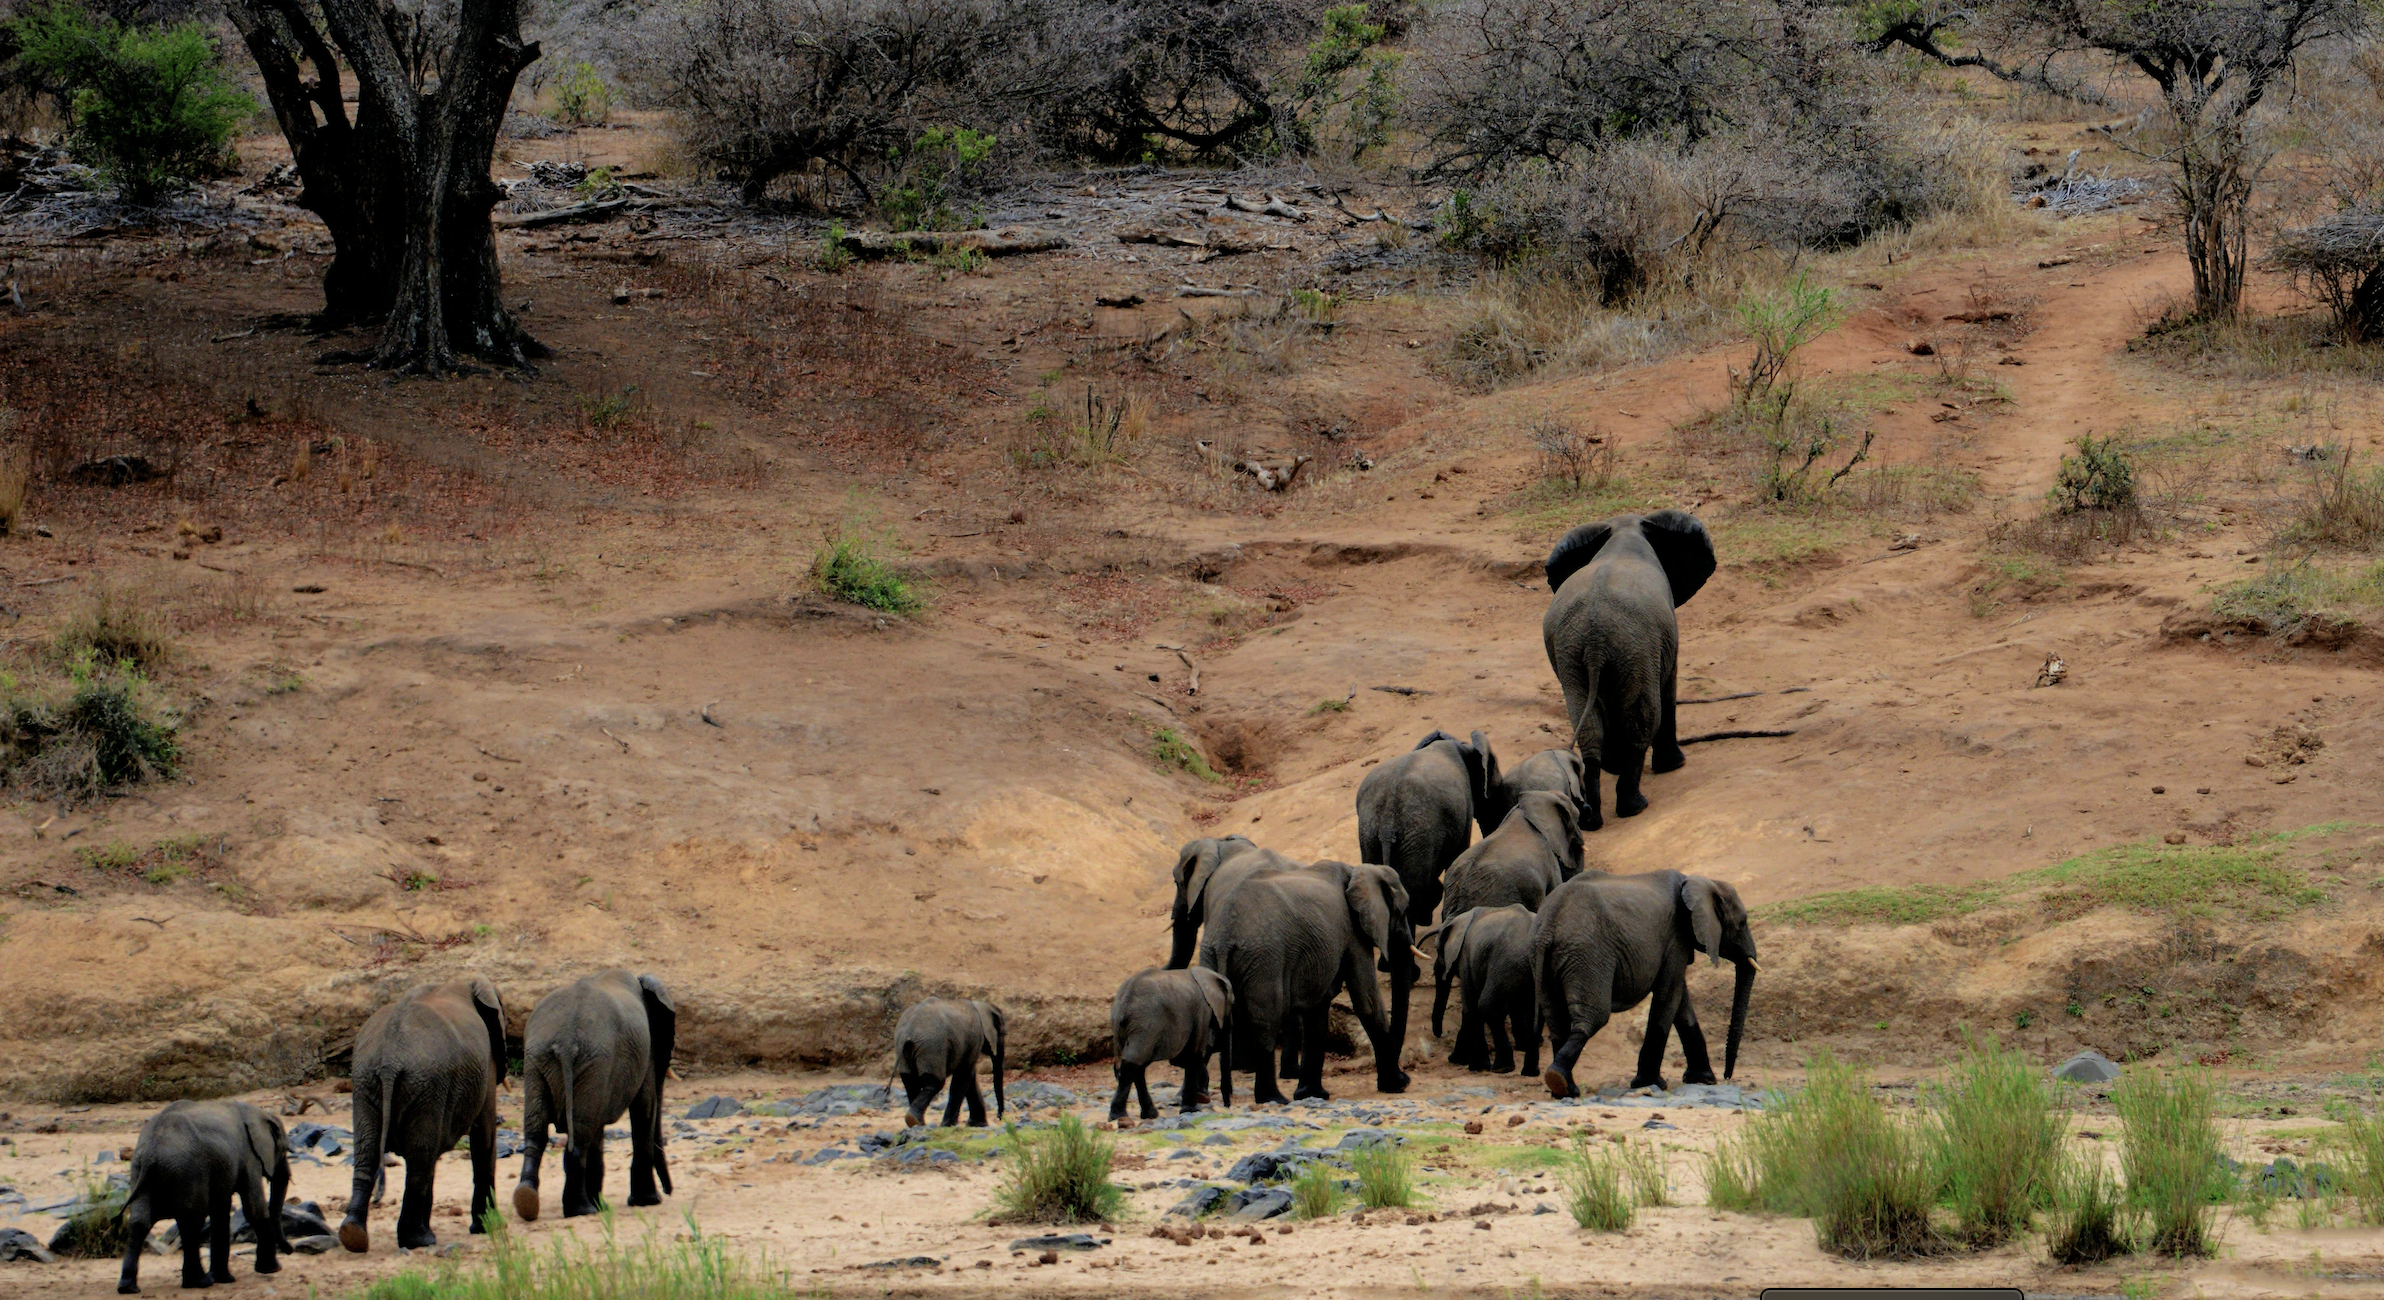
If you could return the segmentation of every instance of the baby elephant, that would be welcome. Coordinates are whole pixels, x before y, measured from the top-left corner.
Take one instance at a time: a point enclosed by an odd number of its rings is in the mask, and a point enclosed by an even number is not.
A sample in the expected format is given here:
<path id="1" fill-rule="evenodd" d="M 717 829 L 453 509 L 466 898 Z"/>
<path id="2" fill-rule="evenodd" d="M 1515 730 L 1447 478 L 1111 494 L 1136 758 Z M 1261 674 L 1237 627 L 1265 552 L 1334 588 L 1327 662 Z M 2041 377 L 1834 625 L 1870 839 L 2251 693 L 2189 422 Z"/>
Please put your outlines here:
<path id="1" fill-rule="evenodd" d="M 1541 1036 L 1532 963 L 1535 914 L 1520 903 L 1502 907 L 1472 909 L 1441 926 L 1435 966 L 1435 990 L 1432 1025 L 1435 1038 L 1443 1037 L 1444 1018 L 1453 980 L 1462 984 L 1460 1024 L 1449 1062 L 1479 1072 L 1510 1073 L 1515 1069 L 1514 1050 L 1521 1048 L 1525 1075 L 1538 1075 Z M 1483 1045 L 1485 1028 L 1496 1048 L 1494 1057 Z"/>
<path id="2" fill-rule="evenodd" d="M 1005 1050 L 1004 1012 L 987 1002 L 929 998 L 910 1007 L 899 1020 L 895 1037 L 895 1065 L 907 1097 L 906 1120 L 911 1127 L 923 1125 L 926 1111 L 949 1078 L 951 1089 L 942 1124 L 954 1126 L 965 1098 L 972 1128 L 987 1125 L 984 1099 L 975 1077 L 979 1056 L 990 1056 L 997 1117 L 1006 1117 L 1003 1081 Z"/>
<path id="3" fill-rule="evenodd" d="M 1142 1119 L 1157 1118 L 1146 1080 L 1147 1066 L 1161 1060 L 1182 1067 L 1181 1112 L 1193 1114 L 1207 1104 L 1207 1057 L 1218 1054 L 1223 1104 L 1231 1106 L 1231 985 L 1221 974 L 1207 968 L 1171 969 L 1152 967 L 1133 975 L 1122 984 L 1113 1001 L 1111 1020 L 1117 1057 L 1115 1072 L 1118 1084 L 1109 1115 L 1113 1121 L 1125 1116 L 1129 1088 L 1137 1095 Z"/>
<path id="4" fill-rule="evenodd" d="M 290 1172 L 286 1136 L 280 1122 L 252 1105 L 237 1101 L 176 1101 L 143 1124 L 131 1164 L 130 1187 L 123 1214 L 126 1244 L 118 1293 L 138 1294 L 138 1265 L 151 1227 L 162 1218 L 177 1220 L 183 1256 L 182 1287 L 197 1288 L 235 1281 L 228 1267 L 232 1241 L 231 1208 L 235 1192 L 257 1236 L 254 1272 L 263 1275 L 280 1271 L 276 1253 L 287 1248 L 278 1231 Z M 212 1258 L 211 1271 L 200 1268 L 201 1227 L 206 1224 Z"/>

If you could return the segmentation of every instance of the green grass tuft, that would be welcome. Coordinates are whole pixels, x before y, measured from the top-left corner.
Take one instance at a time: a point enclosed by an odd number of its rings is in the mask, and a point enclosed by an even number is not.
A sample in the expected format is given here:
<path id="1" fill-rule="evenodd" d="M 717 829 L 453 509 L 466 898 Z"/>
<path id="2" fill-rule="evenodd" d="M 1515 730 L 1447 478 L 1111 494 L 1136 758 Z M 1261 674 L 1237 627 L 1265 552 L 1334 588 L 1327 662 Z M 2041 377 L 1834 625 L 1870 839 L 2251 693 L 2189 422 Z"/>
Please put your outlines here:
<path id="1" fill-rule="evenodd" d="M 1218 782 L 1223 779 L 1207 761 L 1197 748 L 1172 728 L 1161 728 L 1153 733 L 1151 753 L 1153 759 L 1164 769 L 1180 770 L 1204 782 Z"/>
<path id="2" fill-rule="evenodd" d="M 1379 1142 L 1360 1147 L 1351 1153 L 1350 1165 L 1357 1182 L 1360 1202 L 1367 1208 L 1405 1207 L 1414 1205 L 1418 1199 L 1414 1183 L 1414 1158 L 1408 1151 L 1395 1142 Z"/>
<path id="3" fill-rule="evenodd" d="M 71 1258 L 110 1259 L 122 1256 L 126 1243 L 121 1214 L 129 1194 L 127 1189 L 110 1187 L 104 1179 L 85 1177 L 80 1188 L 85 1207 L 69 1217 L 55 1241 L 58 1253 Z"/>
<path id="4" fill-rule="evenodd" d="M 1579 1227 L 1596 1231 L 1612 1232 L 1627 1231 L 1634 1223 L 1638 1202 L 1627 1186 L 1627 1174 L 1622 1149 L 1578 1136 L 1574 1140 L 1574 1156 L 1561 1175 L 1565 1206 Z"/>
<path id="5" fill-rule="evenodd" d="M 1973 1037 L 1945 1080 L 1928 1092 L 1935 1112 L 1928 1133 L 1931 1157 L 1938 1180 L 1954 1208 L 1961 1236 L 1975 1246 L 1992 1246 L 2028 1228 L 2033 1209 L 2049 1200 L 2065 1129 L 2056 1088 L 2019 1052 L 2007 1049 L 1990 1036 Z"/>
<path id="6" fill-rule="evenodd" d="M 1724 1139 L 1707 1159 L 1708 1197 L 1715 1207 L 1812 1217 L 1823 1249 L 1856 1259 L 1909 1256 L 1933 1250 L 1939 1242 L 1930 1217 L 1938 1188 L 1923 1135 L 1892 1117 L 1872 1092 L 1866 1074 L 1823 1051 L 1810 1062 L 1805 1089 L 1776 1099 L 1738 1133 Z"/>
<path id="7" fill-rule="evenodd" d="M 1339 1212 L 1345 1200 L 1345 1194 L 1339 1185 L 1336 1170 L 1321 1162 L 1309 1162 L 1289 1187 L 1293 1198 L 1292 1213 L 1295 1218 L 1304 1219 L 1327 1218 Z"/>
<path id="8" fill-rule="evenodd" d="M 659 1230 L 650 1230 L 635 1244 L 622 1243 L 609 1213 L 594 1239 L 551 1238 L 551 1248 L 539 1251 L 509 1229 L 501 1215 L 492 1208 L 486 1219 L 489 1246 L 478 1261 L 389 1274 L 347 1294 L 354 1300 L 789 1300 L 818 1292 L 796 1290 L 766 1257 L 749 1257 L 733 1249 L 724 1238 L 705 1235 L 688 1215 L 684 1231 L 666 1240 Z"/>
<path id="9" fill-rule="evenodd" d="M 2149 1249 L 2174 1256 L 2197 1257 L 2212 1253 L 2215 1204 L 2228 1200 L 2233 1189 L 2220 1159 L 2223 1149 L 2214 1116 L 2214 1086 L 2207 1071 L 2198 1068 L 2164 1072 L 2145 1069 L 2130 1070 L 2111 1094 L 2124 1130 L 2120 1157 L 2129 1204 L 2149 1221 Z"/>
<path id="10" fill-rule="evenodd" d="M 1125 1191 L 1110 1181 L 1115 1142 L 1093 1132 L 1077 1116 L 1063 1115 L 1052 1127 L 1031 1133 L 1010 1125 L 1007 1178 L 997 1194 L 1000 1215 L 1008 1221 L 1044 1223 L 1104 1222 L 1118 1217 L 1126 1207 Z"/>
<path id="11" fill-rule="evenodd" d="M 2384 1224 L 2384 1116 L 2347 1116 L 2333 1143 L 2337 1152 L 2337 1179 L 2343 1192 L 2355 1200 L 2365 1221 L 2372 1225 Z"/>
<path id="12" fill-rule="evenodd" d="M 822 544 L 813 557 L 811 577 L 818 590 L 833 599 L 890 614 L 907 614 L 922 608 L 923 602 L 908 581 L 892 571 L 880 549 L 891 542 L 890 532 L 885 539 L 874 538 L 849 516 Z"/>
<path id="13" fill-rule="evenodd" d="M 2044 1241 L 2050 1258 L 2057 1263 L 2073 1265 L 2097 1263 L 2135 1252 L 2119 1185 L 2098 1150 L 2086 1149 L 2067 1152 L 2056 1166 L 2049 1190 Z"/>
<path id="14" fill-rule="evenodd" d="M 2326 902 L 2329 896 L 2301 871 L 2280 862 L 2281 850 L 2273 847 L 2172 846 L 2147 842 L 2113 847 L 1995 881 L 1966 885 L 1870 886 L 1768 905 L 1757 914 L 1775 923 L 1817 925 L 1909 925 L 1959 917 L 1990 907 L 2034 901 L 2049 916 L 2063 919 L 2106 907 L 2207 918 L 2223 913 L 2265 920 Z"/>

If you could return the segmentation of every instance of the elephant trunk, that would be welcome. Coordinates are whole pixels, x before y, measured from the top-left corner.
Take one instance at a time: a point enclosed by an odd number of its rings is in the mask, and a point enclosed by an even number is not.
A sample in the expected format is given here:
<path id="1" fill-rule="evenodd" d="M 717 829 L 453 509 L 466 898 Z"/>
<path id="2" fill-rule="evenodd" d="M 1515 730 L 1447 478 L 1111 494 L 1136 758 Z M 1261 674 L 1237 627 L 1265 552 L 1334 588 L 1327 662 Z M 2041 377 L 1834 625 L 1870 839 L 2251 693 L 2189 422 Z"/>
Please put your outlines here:
<path id="1" fill-rule="evenodd" d="M 1171 949 L 1166 969 L 1188 969 L 1193 961 L 1201 917 L 1198 909 L 1187 906 L 1180 894 L 1171 911 Z"/>
<path id="2" fill-rule="evenodd" d="M 991 1071 L 997 1109 L 997 1119 L 1006 1119 L 1006 1100 L 1004 1090 L 1004 1071 L 1005 1053 L 998 1044 L 991 1057 Z"/>
<path id="3" fill-rule="evenodd" d="M 1431 1021 L 1433 1037 L 1437 1040 L 1445 1037 L 1444 1028 L 1445 1012 L 1450 995 L 1455 963 L 1445 954 L 1435 960 L 1435 988 Z"/>
<path id="4" fill-rule="evenodd" d="M 1394 1074 L 1398 1071 L 1408 1032 L 1411 988 L 1419 972 L 1405 943 L 1401 943 L 1391 963 L 1392 1003 L 1388 1043 L 1392 1058 L 1388 1065 Z"/>
<path id="5" fill-rule="evenodd" d="M 1734 1077 L 1735 1064 L 1739 1051 L 1749 1004 L 1752 986 L 1757 973 L 1756 965 L 1751 959 L 1734 962 L 1735 970 L 1733 997 L 1725 1047 L 1725 1080 Z"/>

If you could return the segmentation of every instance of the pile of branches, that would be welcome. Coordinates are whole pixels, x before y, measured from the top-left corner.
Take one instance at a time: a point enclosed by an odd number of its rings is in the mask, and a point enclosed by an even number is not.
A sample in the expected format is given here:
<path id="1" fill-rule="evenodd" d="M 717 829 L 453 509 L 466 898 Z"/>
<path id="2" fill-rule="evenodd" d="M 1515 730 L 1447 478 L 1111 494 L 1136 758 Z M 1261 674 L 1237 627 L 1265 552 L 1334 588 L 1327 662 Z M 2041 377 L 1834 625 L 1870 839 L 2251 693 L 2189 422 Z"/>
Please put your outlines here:
<path id="1" fill-rule="evenodd" d="M 2271 268 L 2291 275 L 2300 290 L 2325 303 L 2333 314 L 2344 343 L 2355 344 L 2384 338 L 2384 207 L 2361 207 L 2343 210 L 2310 225 L 2280 233 L 2265 259 Z"/>

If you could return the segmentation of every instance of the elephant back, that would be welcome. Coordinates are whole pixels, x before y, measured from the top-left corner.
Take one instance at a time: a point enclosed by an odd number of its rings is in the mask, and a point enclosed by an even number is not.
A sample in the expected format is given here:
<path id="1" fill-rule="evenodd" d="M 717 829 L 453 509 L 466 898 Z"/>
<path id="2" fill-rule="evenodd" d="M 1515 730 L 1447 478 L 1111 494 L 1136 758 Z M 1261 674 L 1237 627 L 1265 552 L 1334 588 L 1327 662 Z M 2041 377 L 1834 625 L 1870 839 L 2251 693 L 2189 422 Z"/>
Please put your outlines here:
<path id="1" fill-rule="evenodd" d="M 952 999 L 928 998 L 908 1008 L 898 1022 L 895 1035 L 897 1069 L 905 1072 L 948 1077 L 971 1067 L 991 1046 L 984 1042 L 978 1012 L 972 1003 Z"/>

